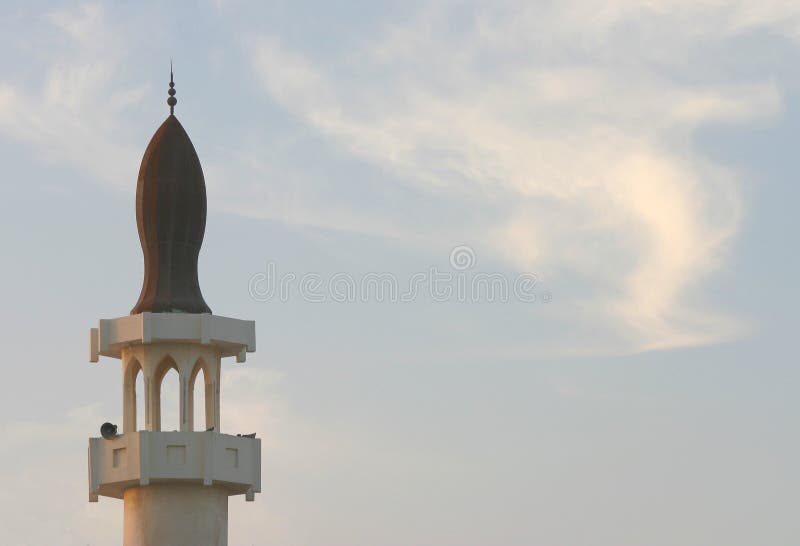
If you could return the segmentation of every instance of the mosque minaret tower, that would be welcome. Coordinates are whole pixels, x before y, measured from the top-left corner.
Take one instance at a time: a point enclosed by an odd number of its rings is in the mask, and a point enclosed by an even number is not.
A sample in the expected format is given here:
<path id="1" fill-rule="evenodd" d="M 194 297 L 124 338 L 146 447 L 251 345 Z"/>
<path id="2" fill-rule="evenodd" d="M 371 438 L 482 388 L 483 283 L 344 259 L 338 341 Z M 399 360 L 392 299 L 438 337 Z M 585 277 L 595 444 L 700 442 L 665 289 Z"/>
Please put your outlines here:
<path id="1" fill-rule="evenodd" d="M 204 235 L 206 216 L 206 189 L 200 162 L 186 131 L 175 116 L 175 88 L 171 72 L 168 103 L 171 113 L 158 129 L 146 149 L 139 169 L 136 197 L 136 218 L 144 259 L 144 279 L 140 297 L 129 316 L 100 320 L 97 328 L 90 329 L 90 361 L 98 362 L 100 355 L 121 360 L 122 404 L 122 431 L 107 422 L 102 428 L 102 437 L 89 439 L 89 500 L 96 503 L 100 495 L 124 500 L 124 546 L 227 546 L 228 496 L 244 494 L 249 502 L 260 489 L 260 440 L 251 435 L 225 434 L 220 427 L 220 378 L 223 358 L 234 357 L 239 364 L 245 361 L 247 353 L 255 351 L 255 322 L 214 315 L 202 296 L 198 279 L 198 257 Z M 161 386 L 165 375 L 174 368 L 179 376 L 179 431 L 161 431 Z M 195 381 L 203 381 L 205 423 L 194 423 Z M 137 376 L 142 373 L 144 420 L 137 423 Z"/>

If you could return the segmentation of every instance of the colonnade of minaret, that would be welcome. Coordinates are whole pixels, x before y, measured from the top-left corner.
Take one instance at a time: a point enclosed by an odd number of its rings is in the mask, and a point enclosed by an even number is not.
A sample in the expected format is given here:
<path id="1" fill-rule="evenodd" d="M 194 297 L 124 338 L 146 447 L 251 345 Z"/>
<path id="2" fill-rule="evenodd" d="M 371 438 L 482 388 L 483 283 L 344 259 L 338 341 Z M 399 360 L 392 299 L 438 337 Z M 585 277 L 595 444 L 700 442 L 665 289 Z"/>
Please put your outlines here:
<path id="1" fill-rule="evenodd" d="M 160 344 L 136 346 L 122 350 L 123 402 L 123 433 L 140 430 L 161 431 L 161 413 L 162 387 L 166 374 L 173 369 L 177 372 L 179 379 L 179 431 L 194 431 L 196 427 L 194 422 L 195 410 L 195 383 L 201 380 L 204 384 L 204 406 L 205 422 L 196 424 L 202 426 L 201 430 L 220 430 L 220 358 L 218 352 L 211 347 L 188 344 Z M 136 384 L 139 373 L 143 379 L 144 423 L 137 423 L 137 399 Z"/>

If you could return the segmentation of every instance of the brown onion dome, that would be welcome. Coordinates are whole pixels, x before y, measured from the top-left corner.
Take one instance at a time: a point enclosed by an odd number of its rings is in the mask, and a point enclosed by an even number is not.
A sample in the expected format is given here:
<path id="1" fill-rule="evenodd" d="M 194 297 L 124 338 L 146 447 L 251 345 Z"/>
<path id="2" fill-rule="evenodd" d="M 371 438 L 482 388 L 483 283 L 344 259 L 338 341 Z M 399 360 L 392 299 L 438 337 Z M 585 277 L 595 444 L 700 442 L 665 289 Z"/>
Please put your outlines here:
<path id="1" fill-rule="evenodd" d="M 154 312 L 212 313 L 203 298 L 198 281 L 198 258 L 204 235 L 207 208 L 205 182 L 199 159 L 192 143 L 183 127 L 173 113 L 176 102 L 174 84 L 171 77 L 168 103 L 172 112 L 154 134 L 143 156 L 138 177 L 136 200 L 136 214 L 138 230 L 144 256 L 144 281 L 139 299 L 131 313 Z"/>

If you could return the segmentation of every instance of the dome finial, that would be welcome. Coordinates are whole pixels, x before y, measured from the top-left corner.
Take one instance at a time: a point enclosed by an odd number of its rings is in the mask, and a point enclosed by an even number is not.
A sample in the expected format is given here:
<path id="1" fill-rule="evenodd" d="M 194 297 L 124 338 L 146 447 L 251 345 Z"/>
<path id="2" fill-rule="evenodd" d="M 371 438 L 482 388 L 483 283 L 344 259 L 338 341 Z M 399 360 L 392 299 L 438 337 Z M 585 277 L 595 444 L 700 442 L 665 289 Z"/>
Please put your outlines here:
<path id="1" fill-rule="evenodd" d="M 178 100 L 175 97 L 176 92 L 174 88 L 175 86 L 173 79 L 173 72 L 172 59 L 170 59 L 170 82 L 169 84 L 170 88 L 168 92 L 169 96 L 167 102 L 170 107 L 170 115 L 174 115 L 174 107 Z"/>

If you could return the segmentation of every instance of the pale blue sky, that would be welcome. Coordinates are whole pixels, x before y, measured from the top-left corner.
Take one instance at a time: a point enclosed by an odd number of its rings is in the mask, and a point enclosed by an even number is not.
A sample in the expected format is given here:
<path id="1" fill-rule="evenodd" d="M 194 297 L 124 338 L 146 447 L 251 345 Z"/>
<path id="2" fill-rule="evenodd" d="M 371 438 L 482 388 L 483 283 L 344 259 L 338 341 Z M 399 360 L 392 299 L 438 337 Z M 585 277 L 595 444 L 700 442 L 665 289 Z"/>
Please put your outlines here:
<path id="1" fill-rule="evenodd" d="M 795 2 L 569 0 L 557 2 L 321 2 L 122 4 L 6 2 L 0 12 L 0 216 L 4 271 L 2 289 L 6 382 L 0 402 L 0 527 L 5 545 L 118 545 L 123 515 L 118 501 L 87 504 L 86 438 L 121 413 L 119 366 L 111 359 L 88 364 L 87 331 L 100 319 L 128 314 L 141 288 L 142 264 L 134 213 L 135 178 L 145 145 L 165 116 L 169 57 L 174 59 L 179 118 L 194 142 L 207 177 L 209 213 L 199 272 L 205 298 L 216 314 L 257 320 L 258 351 L 242 366 L 226 362 L 222 399 L 223 429 L 258 433 L 263 443 L 263 492 L 253 503 L 231 500 L 230 544 L 284 546 L 794 546 L 798 541 L 800 374 L 794 345 L 800 264 L 790 240 L 799 227 L 796 141 L 800 130 L 800 6 Z M 451 272 L 450 251 L 461 244 L 473 248 L 478 262 L 469 272 L 534 273 L 545 303 L 436 302 L 423 295 L 412 303 L 307 303 L 296 292 L 286 301 L 255 302 L 247 286 L 272 261 L 280 272 L 362 275 L 386 271 L 403 280 L 432 267 Z"/>

